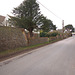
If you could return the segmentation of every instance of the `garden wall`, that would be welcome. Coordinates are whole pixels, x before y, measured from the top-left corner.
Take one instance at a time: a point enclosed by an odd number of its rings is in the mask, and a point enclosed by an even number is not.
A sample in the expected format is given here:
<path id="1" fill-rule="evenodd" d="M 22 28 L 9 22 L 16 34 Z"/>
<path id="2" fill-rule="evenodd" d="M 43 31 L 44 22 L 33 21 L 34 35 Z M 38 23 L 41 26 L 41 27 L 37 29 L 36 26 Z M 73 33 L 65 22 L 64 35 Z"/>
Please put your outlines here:
<path id="1" fill-rule="evenodd" d="M 17 28 L 5 27 L 1 27 L 0 25 L 0 51 L 11 49 L 17 48 L 20 47 L 26 46 L 26 42 L 25 37 L 22 32 L 21 29 Z"/>
<path id="2" fill-rule="evenodd" d="M 41 44 L 42 43 L 49 42 L 48 38 L 46 37 L 40 37 L 42 38 L 30 39 L 28 43 L 29 46 L 34 45 Z"/>

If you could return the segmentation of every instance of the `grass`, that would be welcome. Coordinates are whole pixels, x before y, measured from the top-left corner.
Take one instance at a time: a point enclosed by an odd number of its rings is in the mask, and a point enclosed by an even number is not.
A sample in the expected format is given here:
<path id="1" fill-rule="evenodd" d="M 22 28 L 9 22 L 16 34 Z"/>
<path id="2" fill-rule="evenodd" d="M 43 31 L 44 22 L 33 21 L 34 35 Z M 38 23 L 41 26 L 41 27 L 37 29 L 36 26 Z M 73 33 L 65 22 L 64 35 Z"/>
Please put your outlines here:
<path id="1" fill-rule="evenodd" d="M 14 56 L 15 53 L 19 53 L 25 51 L 26 51 L 26 52 L 37 48 L 45 45 L 53 43 L 60 40 L 59 38 L 59 40 L 55 40 L 48 42 L 47 42 L 40 44 L 30 46 L 22 47 L 14 49 L 2 51 L 0 53 L 0 58 L 4 56 L 8 56 L 13 54 Z"/>
<path id="2" fill-rule="evenodd" d="M 13 49 L 2 51 L 0 53 L 0 57 L 5 56 L 11 54 L 15 54 L 13 53 L 24 51 L 30 49 L 36 48 L 43 45 L 50 43 L 48 42 L 44 42 L 46 43 L 34 45 L 25 47 L 21 47 L 19 48 Z"/>

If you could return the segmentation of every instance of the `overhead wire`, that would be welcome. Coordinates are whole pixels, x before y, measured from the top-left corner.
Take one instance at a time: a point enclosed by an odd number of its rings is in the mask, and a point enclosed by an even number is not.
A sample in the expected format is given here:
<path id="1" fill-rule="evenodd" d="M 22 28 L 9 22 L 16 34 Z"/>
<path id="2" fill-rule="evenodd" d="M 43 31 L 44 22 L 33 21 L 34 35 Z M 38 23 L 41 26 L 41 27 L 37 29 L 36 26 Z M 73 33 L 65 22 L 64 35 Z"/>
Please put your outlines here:
<path id="1" fill-rule="evenodd" d="M 51 13 L 58 18 L 62 20 L 60 17 L 55 14 L 49 9 L 40 2 L 38 0 L 36 1 L 40 4 L 47 10 Z"/>

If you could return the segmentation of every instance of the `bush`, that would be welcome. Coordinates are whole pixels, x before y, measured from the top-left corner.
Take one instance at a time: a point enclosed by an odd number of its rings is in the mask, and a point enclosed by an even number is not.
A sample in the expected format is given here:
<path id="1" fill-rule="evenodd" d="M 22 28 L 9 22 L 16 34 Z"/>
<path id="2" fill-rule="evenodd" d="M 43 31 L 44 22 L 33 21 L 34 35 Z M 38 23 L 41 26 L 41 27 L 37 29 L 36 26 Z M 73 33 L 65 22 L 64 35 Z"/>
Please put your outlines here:
<path id="1" fill-rule="evenodd" d="M 57 35 L 61 35 L 56 31 L 52 31 L 54 32 L 49 32 L 47 33 L 47 37 L 56 37 Z"/>
<path id="2" fill-rule="evenodd" d="M 40 32 L 40 37 L 53 37 L 62 38 L 60 39 L 66 38 L 72 35 L 70 34 L 72 33 L 64 33 L 56 31 L 52 31 L 54 32 L 47 32 L 49 33 L 45 32 Z"/>
<path id="3" fill-rule="evenodd" d="M 40 32 L 40 37 L 47 37 L 47 32 Z"/>

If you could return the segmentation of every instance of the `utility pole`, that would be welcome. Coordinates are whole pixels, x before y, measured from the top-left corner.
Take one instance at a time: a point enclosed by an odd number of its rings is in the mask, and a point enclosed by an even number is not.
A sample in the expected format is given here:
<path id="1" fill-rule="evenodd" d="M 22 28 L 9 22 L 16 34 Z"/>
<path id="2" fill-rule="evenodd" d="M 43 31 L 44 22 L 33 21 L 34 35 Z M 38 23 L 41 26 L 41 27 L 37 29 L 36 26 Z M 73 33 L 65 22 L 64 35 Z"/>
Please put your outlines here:
<path id="1" fill-rule="evenodd" d="M 64 34 L 64 20 L 62 20 L 62 30 Z"/>
<path id="2" fill-rule="evenodd" d="M 64 20 L 62 20 L 62 26 L 63 38 L 64 40 Z"/>

